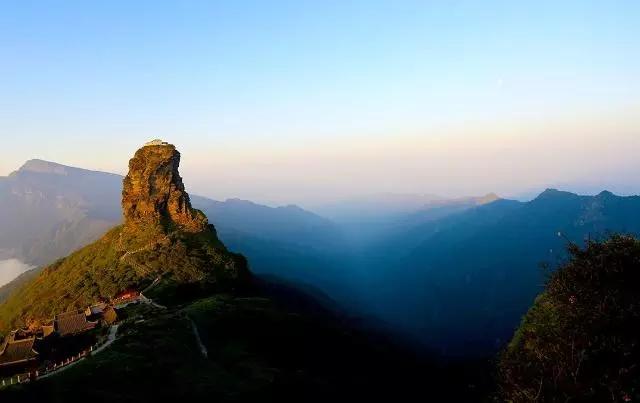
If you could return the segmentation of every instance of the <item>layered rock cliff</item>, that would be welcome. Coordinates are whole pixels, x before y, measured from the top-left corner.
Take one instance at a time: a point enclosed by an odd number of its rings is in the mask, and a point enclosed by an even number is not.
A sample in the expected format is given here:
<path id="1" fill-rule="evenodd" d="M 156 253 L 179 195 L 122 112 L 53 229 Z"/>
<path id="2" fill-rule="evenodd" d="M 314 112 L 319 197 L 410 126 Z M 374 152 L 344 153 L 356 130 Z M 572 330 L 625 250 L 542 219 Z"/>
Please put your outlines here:
<path id="1" fill-rule="evenodd" d="M 136 152 L 134 157 L 129 161 L 129 172 L 123 181 L 122 203 L 125 225 L 133 226 L 143 224 L 154 224 L 160 222 L 166 225 L 175 226 L 184 231 L 193 232 L 199 232 L 207 229 L 207 219 L 202 212 L 193 209 L 179 173 L 180 154 L 172 144 L 150 144 L 143 147 Z"/>

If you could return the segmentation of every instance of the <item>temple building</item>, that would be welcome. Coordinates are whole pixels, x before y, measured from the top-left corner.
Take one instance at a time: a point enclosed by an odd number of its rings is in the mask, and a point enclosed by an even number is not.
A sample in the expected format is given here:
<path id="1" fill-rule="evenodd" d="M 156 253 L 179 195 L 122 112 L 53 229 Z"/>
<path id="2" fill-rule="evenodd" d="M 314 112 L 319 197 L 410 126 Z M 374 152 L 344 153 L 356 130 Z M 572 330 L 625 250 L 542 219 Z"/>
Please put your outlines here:
<path id="1" fill-rule="evenodd" d="M 0 351 L 0 367 L 19 366 L 27 367 L 30 364 L 38 359 L 38 352 L 34 351 L 35 336 L 23 338 L 18 338 L 17 331 L 13 331 L 6 339 Z"/>
<path id="2" fill-rule="evenodd" d="M 145 148 L 147 146 L 167 146 L 170 144 L 159 139 L 155 139 L 153 140 L 148 142 L 144 144 Z"/>
<path id="3" fill-rule="evenodd" d="M 72 311 L 56 315 L 54 322 L 55 333 L 62 337 L 83 333 L 96 327 L 97 323 L 88 321 L 84 311 Z"/>

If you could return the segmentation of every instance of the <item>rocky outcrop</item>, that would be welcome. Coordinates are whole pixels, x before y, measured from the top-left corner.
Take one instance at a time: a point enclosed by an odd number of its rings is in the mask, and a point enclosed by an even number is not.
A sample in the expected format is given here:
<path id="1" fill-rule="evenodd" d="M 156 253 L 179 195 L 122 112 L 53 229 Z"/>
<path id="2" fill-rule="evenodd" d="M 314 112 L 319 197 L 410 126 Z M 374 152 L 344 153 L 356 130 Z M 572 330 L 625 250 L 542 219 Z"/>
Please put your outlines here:
<path id="1" fill-rule="evenodd" d="M 198 210 L 192 208 L 190 200 L 178 171 L 180 159 L 180 154 L 173 145 L 164 143 L 150 143 L 138 150 L 129 162 L 129 171 L 123 182 L 122 203 L 125 225 L 130 226 L 161 223 L 165 225 L 176 225 L 181 231 L 194 232 L 204 231 L 208 224 L 206 216 Z"/>

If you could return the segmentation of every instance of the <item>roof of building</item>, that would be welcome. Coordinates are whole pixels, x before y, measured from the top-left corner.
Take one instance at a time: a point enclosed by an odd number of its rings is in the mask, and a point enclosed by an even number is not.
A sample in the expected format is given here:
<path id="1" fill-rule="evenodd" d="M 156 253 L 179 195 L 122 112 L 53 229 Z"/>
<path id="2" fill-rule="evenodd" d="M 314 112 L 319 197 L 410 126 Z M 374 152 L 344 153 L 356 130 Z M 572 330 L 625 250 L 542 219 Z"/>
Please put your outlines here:
<path id="1" fill-rule="evenodd" d="M 4 346 L 2 352 L 0 352 L 0 366 L 27 361 L 36 358 L 38 354 L 33 348 L 35 340 L 35 337 L 28 338 L 14 341 L 8 341 Z"/>
<path id="2" fill-rule="evenodd" d="M 160 139 L 155 139 L 153 140 L 148 142 L 143 146 L 158 146 L 158 145 L 162 146 L 169 145 L 168 143 L 163 141 Z"/>
<path id="3" fill-rule="evenodd" d="M 92 328 L 95 327 L 95 323 L 87 321 L 85 313 L 82 311 L 73 311 L 57 315 L 55 319 L 55 327 L 57 332 L 60 336 L 64 336 L 83 332 Z"/>

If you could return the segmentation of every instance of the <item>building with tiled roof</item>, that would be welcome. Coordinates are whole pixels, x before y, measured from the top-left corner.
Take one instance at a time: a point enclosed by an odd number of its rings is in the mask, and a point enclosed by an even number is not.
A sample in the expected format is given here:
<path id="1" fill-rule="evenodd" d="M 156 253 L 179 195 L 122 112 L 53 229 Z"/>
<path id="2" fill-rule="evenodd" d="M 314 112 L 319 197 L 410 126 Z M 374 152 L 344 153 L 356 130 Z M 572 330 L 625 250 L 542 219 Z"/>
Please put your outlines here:
<path id="1" fill-rule="evenodd" d="M 160 139 L 155 139 L 153 140 L 148 142 L 143 146 L 166 146 L 170 144 Z"/>
<path id="2" fill-rule="evenodd" d="M 25 339 L 14 340 L 8 339 L 3 346 L 0 352 L 0 367 L 18 364 L 22 364 L 38 359 L 38 353 L 33 349 L 35 341 L 35 337 L 23 338 Z"/>
<path id="3" fill-rule="evenodd" d="M 54 322 L 55 332 L 62 337 L 81 333 L 96 327 L 97 322 L 88 322 L 84 311 L 72 311 L 56 315 Z"/>

